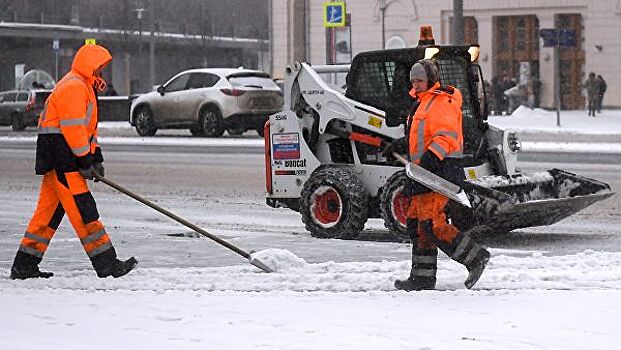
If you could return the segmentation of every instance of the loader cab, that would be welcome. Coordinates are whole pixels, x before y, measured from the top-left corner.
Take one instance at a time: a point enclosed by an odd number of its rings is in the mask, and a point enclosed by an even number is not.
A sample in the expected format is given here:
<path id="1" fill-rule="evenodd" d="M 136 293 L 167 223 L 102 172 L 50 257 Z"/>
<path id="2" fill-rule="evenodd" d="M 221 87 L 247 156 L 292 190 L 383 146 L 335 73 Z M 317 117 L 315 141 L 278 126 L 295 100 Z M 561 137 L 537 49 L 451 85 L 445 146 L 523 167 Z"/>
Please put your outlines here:
<path id="1" fill-rule="evenodd" d="M 477 63 L 478 46 L 437 46 L 420 46 L 412 48 L 376 51 L 360 53 L 354 57 L 347 78 L 347 84 L 346 97 L 385 111 L 386 121 L 387 126 L 396 126 L 405 123 L 407 116 L 413 112 L 417 106 L 415 100 L 408 95 L 411 88 L 409 77 L 409 71 L 413 64 L 422 58 L 433 58 L 438 62 L 440 75 L 440 84 L 445 85 L 451 85 L 459 89 L 463 97 L 462 109 L 463 113 L 464 147 L 464 154 L 476 154 L 481 145 L 487 125 L 487 115 L 479 98 L 480 70 Z"/>

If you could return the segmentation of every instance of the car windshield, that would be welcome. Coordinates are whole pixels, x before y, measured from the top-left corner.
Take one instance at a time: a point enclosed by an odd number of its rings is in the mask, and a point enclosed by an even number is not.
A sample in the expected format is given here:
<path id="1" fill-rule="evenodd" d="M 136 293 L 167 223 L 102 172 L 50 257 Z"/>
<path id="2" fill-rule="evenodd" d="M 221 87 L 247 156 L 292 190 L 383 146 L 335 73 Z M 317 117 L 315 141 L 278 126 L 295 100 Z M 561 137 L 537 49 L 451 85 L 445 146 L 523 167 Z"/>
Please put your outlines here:
<path id="1" fill-rule="evenodd" d="M 236 75 L 234 76 L 229 76 L 228 79 L 231 84 L 236 87 L 252 87 L 259 88 L 278 89 L 278 87 L 270 78 L 263 75 Z"/>

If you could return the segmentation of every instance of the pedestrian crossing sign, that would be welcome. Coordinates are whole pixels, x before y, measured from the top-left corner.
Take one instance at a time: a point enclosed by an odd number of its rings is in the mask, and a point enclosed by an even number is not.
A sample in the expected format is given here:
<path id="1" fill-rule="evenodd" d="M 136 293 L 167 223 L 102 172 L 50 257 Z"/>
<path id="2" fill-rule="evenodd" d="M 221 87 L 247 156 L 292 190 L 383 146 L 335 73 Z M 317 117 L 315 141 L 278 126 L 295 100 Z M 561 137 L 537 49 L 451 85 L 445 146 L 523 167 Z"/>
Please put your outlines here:
<path id="1" fill-rule="evenodd" d="M 96 39 L 94 38 L 88 38 L 86 39 L 85 40 L 85 45 L 95 45 L 96 43 Z"/>
<path id="2" fill-rule="evenodd" d="M 324 2 L 323 6 L 324 10 L 324 27 L 342 27 L 346 25 L 346 21 L 345 2 Z"/>

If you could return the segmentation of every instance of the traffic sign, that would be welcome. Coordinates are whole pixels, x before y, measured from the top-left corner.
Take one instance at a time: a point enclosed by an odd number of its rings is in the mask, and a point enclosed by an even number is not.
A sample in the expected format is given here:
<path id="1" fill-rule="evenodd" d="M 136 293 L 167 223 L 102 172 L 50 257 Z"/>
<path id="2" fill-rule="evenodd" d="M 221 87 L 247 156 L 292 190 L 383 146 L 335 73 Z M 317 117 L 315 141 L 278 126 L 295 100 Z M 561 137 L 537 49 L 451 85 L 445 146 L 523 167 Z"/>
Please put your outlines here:
<path id="1" fill-rule="evenodd" d="M 554 46 L 563 47 L 575 47 L 576 44 L 575 31 L 570 30 L 558 29 L 540 29 L 540 35 L 544 42 L 542 47 L 556 47 Z"/>
<path id="2" fill-rule="evenodd" d="M 96 39 L 94 38 L 88 38 L 86 39 L 85 40 L 85 45 L 95 45 L 96 43 Z"/>
<path id="3" fill-rule="evenodd" d="M 52 47 L 55 51 L 59 50 L 59 39 L 54 39 L 52 43 Z"/>
<path id="4" fill-rule="evenodd" d="M 346 25 L 346 19 L 345 2 L 326 2 L 323 4 L 324 10 L 324 27 L 342 27 Z"/>

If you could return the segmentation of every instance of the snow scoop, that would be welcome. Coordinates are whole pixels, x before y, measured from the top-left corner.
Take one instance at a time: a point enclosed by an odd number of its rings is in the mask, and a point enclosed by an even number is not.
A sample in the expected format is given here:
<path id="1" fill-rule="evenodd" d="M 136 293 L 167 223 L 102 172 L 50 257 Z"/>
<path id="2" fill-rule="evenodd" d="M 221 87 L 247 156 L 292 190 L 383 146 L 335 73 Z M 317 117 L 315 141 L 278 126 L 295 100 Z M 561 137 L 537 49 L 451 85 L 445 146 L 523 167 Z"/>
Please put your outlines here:
<path id="1" fill-rule="evenodd" d="M 97 181 L 100 181 L 122 193 L 142 203 L 163 214 L 187 227 L 204 236 L 214 241 L 238 254 L 247 259 L 251 264 L 268 273 L 275 271 L 254 257 L 249 253 L 210 233 L 190 222 L 167 210 L 132 192 L 104 177 L 96 173 L 93 175 Z"/>
<path id="2" fill-rule="evenodd" d="M 405 165 L 406 175 L 410 178 L 420 183 L 434 191 L 444 195 L 458 203 L 468 208 L 472 208 L 470 201 L 462 188 L 455 184 L 409 161 L 399 154 L 393 151 L 392 155 L 400 162 Z"/>

